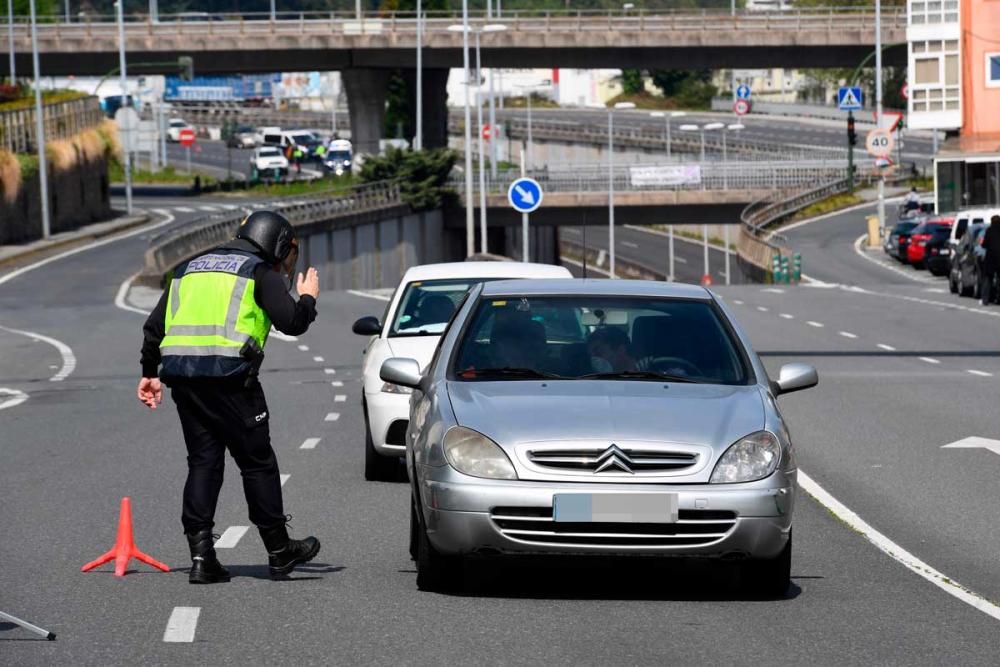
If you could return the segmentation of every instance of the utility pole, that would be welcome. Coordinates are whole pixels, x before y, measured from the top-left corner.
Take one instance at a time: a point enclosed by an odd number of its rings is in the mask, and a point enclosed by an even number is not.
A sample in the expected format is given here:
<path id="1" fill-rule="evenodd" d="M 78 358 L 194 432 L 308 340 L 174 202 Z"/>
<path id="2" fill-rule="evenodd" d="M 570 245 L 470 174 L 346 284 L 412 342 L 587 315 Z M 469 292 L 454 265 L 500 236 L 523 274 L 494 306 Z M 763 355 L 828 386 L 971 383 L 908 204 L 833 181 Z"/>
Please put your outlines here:
<path id="1" fill-rule="evenodd" d="M 467 257 L 475 254 L 475 224 L 473 206 L 473 189 L 471 131 L 471 120 L 470 97 L 471 77 L 469 58 L 469 25 L 468 0 L 463 0 L 462 7 L 463 21 L 462 25 L 463 45 L 463 69 L 465 88 L 464 122 L 465 164 L 466 227 L 466 243 Z"/>
<path id="2" fill-rule="evenodd" d="M 116 0 L 118 29 L 120 69 L 121 99 L 121 108 L 128 106 L 125 43 L 123 8 L 124 0 Z M 132 200 L 131 147 L 134 139 L 135 127 L 128 135 L 129 140 L 124 147 L 124 168 L 126 191 L 126 210 L 129 215 L 133 213 Z"/>
<path id="3" fill-rule="evenodd" d="M 36 5 L 34 0 L 30 0 L 30 15 L 34 88 L 35 102 L 36 130 L 36 146 L 39 162 L 40 192 L 42 212 L 42 232 L 43 238 L 49 238 L 51 231 L 48 190 L 48 180 L 42 100 L 40 85 L 40 72 L 37 36 Z"/>
<path id="4" fill-rule="evenodd" d="M 416 5 L 416 29 L 417 33 L 416 74 L 416 128 L 413 145 L 413 148 L 418 151 L 422 149 L 423 110 L 422 71 L 422 33 L 423 29 L 422 16 L 422 4 L 421 0 L 417 0 Z"/>
<path id="5" fill-rule="evenodd" d="M 881 12 L 881 0 L 875 0 L 875 20 L 876 54 L 876 127 L 881 129 L 883 116 L 882 51 Z M 880 172 L 878 182 L 878 204 L 877 209 L 880 233 L 885 229 L 885 182 L 884 177 Z"/>
<path id="6" fill-rule="evenodd" d="M 16 70 L 15 59 L 14 36 L 13 11 L 13 0 L 7 0 L 8 14 L 8 33 L 9 55 L 9 65 L 11 86 L 16 83 Z"/>

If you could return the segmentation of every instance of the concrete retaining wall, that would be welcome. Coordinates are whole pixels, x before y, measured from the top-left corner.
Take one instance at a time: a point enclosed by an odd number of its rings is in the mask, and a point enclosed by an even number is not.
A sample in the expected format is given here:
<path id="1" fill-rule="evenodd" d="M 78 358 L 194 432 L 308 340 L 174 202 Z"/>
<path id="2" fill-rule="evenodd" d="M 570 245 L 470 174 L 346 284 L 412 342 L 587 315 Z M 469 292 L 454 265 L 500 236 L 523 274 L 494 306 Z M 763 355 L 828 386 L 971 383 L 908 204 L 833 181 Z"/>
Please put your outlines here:
<path id="1" fill-rule="evenodd" d="M 72 230 L 88 224 L 108 218 L 111 211 L 106 159 L 92 161 L 81 161 L 73 168 L 63 171 L 51 171 L 49 181 L 51 231 L 55 233 Z M 38 173 L 23 181 L 20 192 L 12 203 L 0 197 L 0 244 L 17 243 L 38 239 L 42 237 L 40 185 Z"/>

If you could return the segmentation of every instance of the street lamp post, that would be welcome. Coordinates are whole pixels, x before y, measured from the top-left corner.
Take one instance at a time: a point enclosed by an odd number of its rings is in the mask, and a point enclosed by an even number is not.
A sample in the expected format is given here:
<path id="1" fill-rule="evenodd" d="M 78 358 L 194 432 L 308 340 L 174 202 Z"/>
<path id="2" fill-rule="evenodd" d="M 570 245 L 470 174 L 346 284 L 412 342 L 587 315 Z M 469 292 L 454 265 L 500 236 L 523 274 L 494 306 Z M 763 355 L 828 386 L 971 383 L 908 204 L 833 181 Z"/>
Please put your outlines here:
<path id="1" fill-rule="evenodd" d="M 875 0 L 875 13 L 876 63 L 875 67 L 876 99 L 876 127 L 882 129 L 883 111 L 882 59 L 881 9 L 881 0 Z M 885 178 L 880 174 L 878 181 L 878 199 L 877 212 L 879 223 L 880 234 L 882 234 L 885 226 Z"/>
<path id="2" fill-rule="evenodd" d="M 119 47 L 121 98 L 121 108 L 128 107 L 125 43 L 123 9 L 124 0 L 117 0 L 116 5 L 118 29 Z M 132 195 L 131 150 L 135 127 L 126 135 L 129 139 L 124 146 L 124 170 L 126 190 L 126 209 L 128 214 L 132 215 Z"/>
<path id="3" fill-rule="evenodd" d="M 728 166 L 727 143 L 727 136 L 729 131 L 740 131 L 746 127 L 740 123 L 733 123 L 723 127 L 723 167 L 724 189 L 728 189 Z"/>
<path id="4" fill-rule="evenodd" d="M 422 88 L 422 33 L 423 29 L 422 18 L 422 4 L 421 0 L 417 0 L 416 5 L 416 33 L 417 46 L 416 59 L 416 125 L 413 146 L 415 150 L 422 150 L 422 138 L 423 120 L 422 97 L 423 93 Z"/>
<path id="5" fill-rule="evenodd" d="M 656 118 L 664 118 L 665 124 L 666 155 L 669 159 L 672 154 L 671 123 L 670 119 L 686 116 L 686 112 L 680 111 L 674 111 L 667 113 L 658 111 L 650 112 L 650 116 Z"/>
<path id="6" fill-rule="evenodd" d="M 472 161 L 471 146 L 471 119 L 469 91 L 470 86 L 469 41 L 468 43 L 469 29 L 468 0 L 462 0 L 462 15 L 463 21 L 460 28 L 463 38 L 463 76 L 465 84 L 464 105 L 465 190 L 466 210 L 466 245 L 467 257 L 475 253 L 474 239 L 475 234 L 473 206 Z"/>
<path id="7" fill-rule="evenodd" d="M 30 14 L 33 70 L 36 126 L 36 146 L 39 162 L 39 169 L 40 191 L 42 214 L 42 232 L 43 238 L 49 238 L 51 231 L 48 190 L 48 178 L 42 103 L 40 83 L 39 60 L 37 37 L 36 5 L 34 0 L 30 0 Z"/>
<path id="8" fill-rule="evenodd" d="M 485 143 L 482 108 L 482 73 L 481 68 L 480 31 L 475 31 L 476 81 L 477 85 L 476 92 L 477 123 L 479 135 L 478 140 L 480 212 L 480 252 L 485 255 L 487 251 L 487 220 L 485 158 Z"/>
<path id="9" fill-rule="evenodd" d="M 13 11 L 13 0 L 7 0 L 8 16 L 8 33 L 9 55 L 9 64 L 11 85 L 16 84 L 16 72 L 15 59 L 14 36 Z"/>
<path id="10" fill-rule="evenodd" d="M 608 109 L 608 135 L 609 193 L 608 197 L 609 207 L 609 277 L 612 279 L 616 278 L 615 259 L 615 228 L 614 205 L 614 156 L 613 133 L 613 117 L 615 109 L 634 109 L 635 105 L 629 102 L 620 102 Z"/>

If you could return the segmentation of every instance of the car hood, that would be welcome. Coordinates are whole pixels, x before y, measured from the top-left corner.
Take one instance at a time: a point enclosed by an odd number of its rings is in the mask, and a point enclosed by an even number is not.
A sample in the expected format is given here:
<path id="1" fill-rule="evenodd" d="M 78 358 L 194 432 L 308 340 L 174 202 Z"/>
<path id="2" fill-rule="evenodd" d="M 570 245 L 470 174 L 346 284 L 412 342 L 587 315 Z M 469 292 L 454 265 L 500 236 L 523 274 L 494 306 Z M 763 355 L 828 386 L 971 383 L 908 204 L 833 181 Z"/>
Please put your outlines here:
<path id="1" fill-rule="evenodd" d="M 418 362 L 421 369 L 425 369 L 431 359 L 440 339 L 439 335 L 428 335 L 424 336 L 400 336 L 388 338 L 386 340 L 391 356 L 414 359 Z"/>
<path id="2" fill-rule="evenodd" d="M 706 385 L 641 381 L 523 381 L 471 382 L 449 381 L 448 390 L 457 423 L 482 433 L 512 452 L 516 445 L 527 442 L 596 440 L 607 442 L 623 441 L 668 442 L 711 447 L 718 454 L 741 437 L 764 428 L 765 416 L 763 401 L 757 385 L 743 386 Z"/>

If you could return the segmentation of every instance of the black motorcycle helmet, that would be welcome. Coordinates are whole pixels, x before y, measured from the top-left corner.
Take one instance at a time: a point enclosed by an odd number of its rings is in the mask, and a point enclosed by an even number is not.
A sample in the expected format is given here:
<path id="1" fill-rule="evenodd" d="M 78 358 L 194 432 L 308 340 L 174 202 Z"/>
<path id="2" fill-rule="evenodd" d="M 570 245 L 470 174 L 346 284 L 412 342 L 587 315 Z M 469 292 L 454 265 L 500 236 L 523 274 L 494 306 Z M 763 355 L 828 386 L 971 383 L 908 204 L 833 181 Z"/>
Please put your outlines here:
<path id="1" fill-rule="evenodd" d="M 282 263 L 292 251 L 295 239 L 295 232 L 290 222 L 282 215 L 274 211 L 260 210 L 252 213 L 242 222 L 235 237 L 248 241 L 260 250 L 262 258 L 271 265 Z"/>

